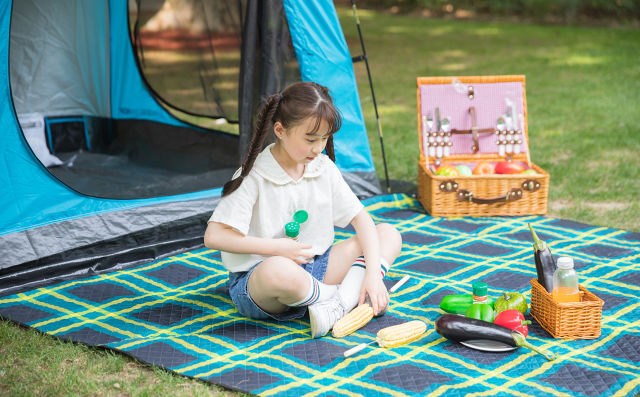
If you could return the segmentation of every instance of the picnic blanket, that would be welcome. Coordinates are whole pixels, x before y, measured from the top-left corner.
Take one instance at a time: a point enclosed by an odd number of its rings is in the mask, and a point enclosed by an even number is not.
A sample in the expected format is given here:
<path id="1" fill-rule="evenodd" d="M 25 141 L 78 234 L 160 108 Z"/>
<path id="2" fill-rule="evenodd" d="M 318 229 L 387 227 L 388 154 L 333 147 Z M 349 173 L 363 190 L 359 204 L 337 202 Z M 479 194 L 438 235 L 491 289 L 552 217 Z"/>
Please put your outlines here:
<path id="1" fill-rule="evenodd" d="M 219 252 L 203 248 L 130 269 L 64 283 L 0 298 L 0 316 L 63 339 L 115 350 L 183 375 L 202 379 L 233 389 L 266 396 L 374 395 L 488 395 L 569 395 L 584 396 L 633 395 L 640 392 L 640 234 L 545 217 L 438 218 L 427 215 L 416 200 L 405 195 L 386 195 L 364 201 L 375 222 L 389 222 L 401 230 L 404 249 L 385 280 L 389 287 L 405 275 L 411 276 L 409 282 L 392 295 L 388 313 L 348 337 L 310 339 L 307 318 L 285 322 L 256 321 L 240 316 L 225 290 L 228 277 L 222 266 Z M 526 223 L 531 223 L 557 256 L 572 256 L 582 285 L 604 300 L 601 337 L 591 340 L 564 340 L 554 339 L 534 321 L 528 339 L 532 344 L 558 355 L 554 362 L 523 348 L 496 353 L 473 350 L 440 337 L 434 330 L 434 322 L 442 313 L 437 304 L 445 294 L 468 294 L 473 283 L 481 280 L 489 285 L 489 295 L 496 297 L 503 291 L 520 291 L 530 298 L 530 280 L 536 277 L 531 236 Z M 343 358 L 343 352 L 363 342 L 374 342 L 376 332 L 383 327 L 415 319 L 423 320 L 429 325 L 423 338 L 402 347 L 386 349 L 373 344 L 351 358 Z M 336 230 L 337 240 L 349 237 L 355 232 L 349 228 Z"/>

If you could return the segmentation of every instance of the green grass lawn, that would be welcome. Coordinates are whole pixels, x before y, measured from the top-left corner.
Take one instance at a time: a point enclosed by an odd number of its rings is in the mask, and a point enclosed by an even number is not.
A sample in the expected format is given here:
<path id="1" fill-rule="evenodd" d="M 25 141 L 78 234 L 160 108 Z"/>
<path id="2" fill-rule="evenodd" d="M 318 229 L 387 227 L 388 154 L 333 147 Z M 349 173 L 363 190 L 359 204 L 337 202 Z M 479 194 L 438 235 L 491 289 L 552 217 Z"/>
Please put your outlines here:
<path id="1" fill-rule="evenodd" d="M 598 225 L 640 232 L 640 117 L 640 31 L 636 29 L 572 27 L 425 19 L 419 17 L 390 15 L 367 10 L 359 10 L 359 17 L 365 40 L 381 121 L 390 178 L 417 182 L 418 143 L 416 105 L 416 76 L 449 76 L 521 74 L 526 76 L 529 136 L 532 161 L 551 174 L 548 215 Z M 359 62 L 355 68 L 377 174 L 384 179 L 383 167 L 371 94 L 364 64 Z M 362 53 L 351 9 L 339 9 L 342 25 L 353 55 Z"/>
<path id="2" fill-rule="evenodd" d="M 551 174 L 549 215 L 597 225 L 640 231 L 640 114 L 640 30 L 549 26 L 426 19 L 408 16 L 395 16 L 360 9 L 359 14 L 369 57 L 383 129 L 390 178 L 415 182 L 418 155 L 415 82 L 416 76 L 526 74 L 529 129 L 532 160 Z M 208 384 L 147 367 L 119 354 L 60 341 L 0 320 L 0 395 L 202 395 L 239 395 Z M 378 175 L 384 177 L 371 96 L 363 63 L 356 66 L 360 94 Z M 360 53 L 356 29 L 350 9 L 343 8 L 338 11 L 354 56 Z"/>

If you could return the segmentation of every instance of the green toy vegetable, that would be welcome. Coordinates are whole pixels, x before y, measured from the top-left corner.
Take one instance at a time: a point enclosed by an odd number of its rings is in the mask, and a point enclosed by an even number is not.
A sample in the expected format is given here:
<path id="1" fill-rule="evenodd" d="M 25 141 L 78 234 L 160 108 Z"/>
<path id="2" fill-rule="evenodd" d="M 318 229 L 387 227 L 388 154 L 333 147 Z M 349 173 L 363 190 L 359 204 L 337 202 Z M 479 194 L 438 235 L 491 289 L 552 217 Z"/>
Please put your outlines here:
<path id="1" fill-rule="evenodd" d="M 488 295 L 487 294 L 488 287 L 486 283 L 482 282 L 477 282 L 472 285 L 473 291 L 473 303 L 468 308 L 465 314 L 468 317 L 478 319 L 489 322 L 492 322 L 494 318 L 494 311 L 492 307 L 487 304 Z"/>
<path id="2" fill-rule="evenodd" d="M 473 297 L 471 294 L 461 295 L 457 295 L 448 295 L 443 297 L 440 303 L 439 307 L 444 311 L 448 313 L 459 314 L 465 314 L 467 310 L 473 302 Z M 490 296 L 485 303 L 493 308 L 494 301 Z"/>
<path id="3" fill-rule="evenodd" d="M 494 312 L 493 308 L 489 305 L 485 304 L 476 304 L 469 305 L 469 307 L 465 313 L 466 317 L 477 319 L 489 322 L 493 322 L 494 318 Z"/>
<path id="4" fill-rule="evenodd" d="M 494 303 L 494 309 L 496 315 L 503 311 L 511 309 L 515 309 L 522 313 L 523 315 L 527 313 L 528 305 L 525 297 L 521 293 L 515 292 L 504 292 L 502 296 L 498 297 Z"/>

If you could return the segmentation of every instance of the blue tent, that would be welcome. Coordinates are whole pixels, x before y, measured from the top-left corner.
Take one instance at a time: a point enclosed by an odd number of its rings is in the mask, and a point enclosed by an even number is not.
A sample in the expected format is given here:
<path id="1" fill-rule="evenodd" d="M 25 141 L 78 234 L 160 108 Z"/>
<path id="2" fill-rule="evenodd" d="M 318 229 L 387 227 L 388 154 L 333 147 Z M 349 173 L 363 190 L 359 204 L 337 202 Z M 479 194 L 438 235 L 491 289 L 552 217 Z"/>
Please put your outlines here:
<path id="1" fill-rule="evenodd" d="M 343 116 L 343 127 L 335 136 L 336 162 L 355 192 L 363 197 L 379 192 L 364 124 L 350 55 L 332 1 L 305 2 L 285 0 L 266 11 L 266 2 L 245 1 L 241 13 L 242 56 L 239 60 L 240 81 L 234 95 L 238 96 L 239 135 L 194 125 L 187 118 L 177 117 L 143 72 L 145 61 L 134 30 L 130 0 L 69 0 L 52 2 L 47 0 L 0 0 L 0 67 L 0 253 L 0 295 L 65 278 L 129 266 L 200 245 L 205 222 L 220 196 L 222 184 L 239 165 L 240 152 L 260 97 L 282 88 L 283 80 L 274 86 L 269 76 L 259 79 L 259 71 L 272 70 L 263 54 L 255 58 L 256 47 L 265 55 L 271 35 L 263 33 L 269 19 L 285 23 L 301 78 L 328 86 Z M 139 190 L 141 181 L 150 180 L 155 169 L 162 168 L 159 180 L 166 190 Z M 207 178 L 191 169 L 177 171 L 200 162 Z M 235 118 L 218 109 L 213 111 L 216 117 Z M 173 162 L 175 167 L 170 175 L 165 168 Z M 190 149 L 174 149 L 181 145 Z"/>

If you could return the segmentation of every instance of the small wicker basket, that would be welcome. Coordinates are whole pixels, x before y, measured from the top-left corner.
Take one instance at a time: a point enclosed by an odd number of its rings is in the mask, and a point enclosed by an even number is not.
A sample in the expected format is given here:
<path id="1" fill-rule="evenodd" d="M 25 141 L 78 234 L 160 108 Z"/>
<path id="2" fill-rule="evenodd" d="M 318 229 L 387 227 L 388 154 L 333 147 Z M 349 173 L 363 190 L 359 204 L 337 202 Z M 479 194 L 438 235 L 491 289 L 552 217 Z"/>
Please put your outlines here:
<path id="1" fill-rule="evenodd" d="M 582 298 L 582 302 L 568 303 L 557 303 L 552 297 L 539 283 L 536 279 L 532 279 L 531 301 L 530 312 L 531 316 L 547 331 L 555 338 L 574 339 L 597 339 L 601 333 L 601 318 L 604 301 L 589 291 L 581 285 L 579 287 Z"/>

